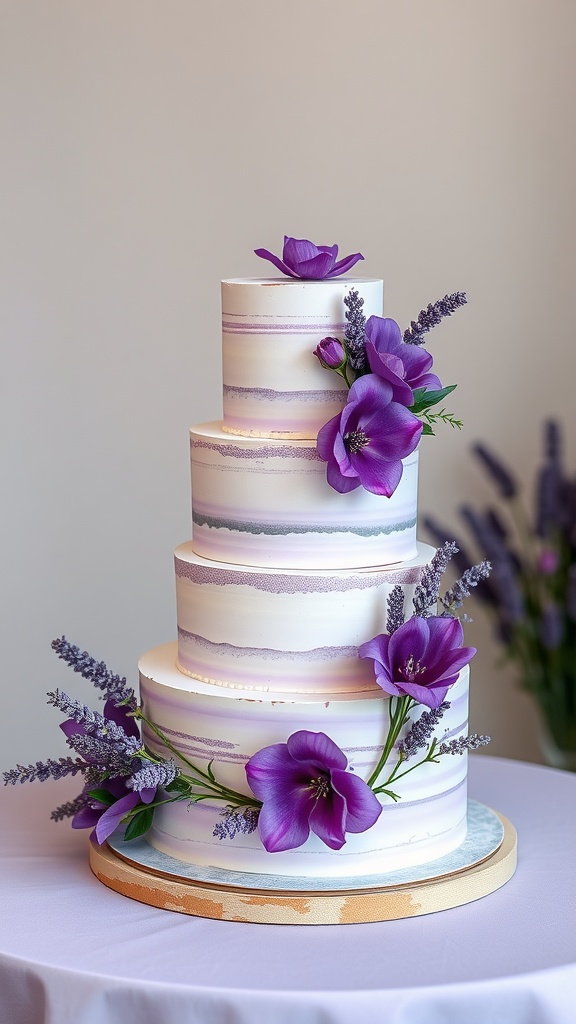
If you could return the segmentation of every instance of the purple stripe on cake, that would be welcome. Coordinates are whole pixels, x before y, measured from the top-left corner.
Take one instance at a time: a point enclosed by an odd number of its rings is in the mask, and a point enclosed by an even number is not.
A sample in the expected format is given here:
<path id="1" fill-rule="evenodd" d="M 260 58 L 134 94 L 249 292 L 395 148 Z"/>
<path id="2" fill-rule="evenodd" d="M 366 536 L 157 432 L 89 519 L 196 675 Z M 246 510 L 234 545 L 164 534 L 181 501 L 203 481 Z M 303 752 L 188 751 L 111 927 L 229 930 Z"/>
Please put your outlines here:
<path id="1" fill-rule="evenodd" d="M 323 524 L 269 523 L 250 521 L 231 520 L 202 514 L 194 509 L 192 519 L 195 526 L 201 527 L 205 526 L 211 529 L 222 529 L 238 533 L 263 536 L 318 535 L 341 534 L 368 537 L 388 536 L 393 533 L 398 533 L 413 529 L 416 524 L 416 517 L 403 522 L 362 526 L 353 522 L 346 524 Z"/>
<path id="2" fill-rule="evenodd" d="M 396 569 L 383 569 L 381 573 L 372 568 L 363 575 L 351 570 L 349 575 L 332 576 L 329 570 L 317 570 L 315 575 L 298 575 L 296 571 L 292 574 L 237 571 L 201 564 L 195 564 L 184 560 L 175 555 L 175 573 L 178 578 L 187 579 L 198 585 L 227 586 L 231 585 L 248 587 L 265 592 L 280 594 L 322 593 L 343 592 L 354 590 L 375 589 L 381 585 L 410 584 L 418 583 L 425 566 L 414 566 Z"/>
<path id="3" fill-rule="evenodd" d="M 281 650 L 265 648 L 247 647 L 239 647 L 226 643 L 215 643 L 202 636 L 178 627 L 178 635 L 184 642 L 193 644 L 200 649 L 204 649 L 217 656 L 248 657 L 254 657 L 272 661 L 300 661 L 309 662 L 313 661 L 322 662 L 332 659 L 345 658 L 357 658 L 358 647 L 352 646 L 331 646 L 302 651 Z"/>
<path id="4" fill-rule="evenodd" d="M 271 389 L 261 388 L 247 388 L 224 384 L 223 393 L 225 397 L 240 399 L 249 399 L 257 401 L 276 402 L 285 404 L 298 402 L 303 404 L 308 403 L 317 403 L 340 402 L 345 403 L 347 391 L 343 389 L 328 389 L 320 391 L 300 391 L 282 392 Z"/>
<path id="5" fill-rule="evenodd" d="M 208 442 L 191 437 L 191 450 L 197 450 L 202 449 L 216 452 L 223 457 L 241 459 L 259 460 L 273 458 L 294 459 L 321 462 L 316 447 L 310 444 L 304 444 L 300 447 L 278 444 L 274 446 L 270 445 L 266 447 L 243 447 L 238 444 L 234 445 L 225 443 Z"/>
<path id="6" fill-rule="evenodd" d="M 346 327 L 345 322 L 334 323 L 326 319 L 317 319 L 306 321 L 300 316 L 298 321 L 286 322 L 279 321 L 260 322 L 256 320 L 239 322 L 232 320 L 222 320 L 222 333 L 227 334 L 235 334 L 246 335 L 257 334 L 274 335 L 322 333 L 342 333 Z"/>

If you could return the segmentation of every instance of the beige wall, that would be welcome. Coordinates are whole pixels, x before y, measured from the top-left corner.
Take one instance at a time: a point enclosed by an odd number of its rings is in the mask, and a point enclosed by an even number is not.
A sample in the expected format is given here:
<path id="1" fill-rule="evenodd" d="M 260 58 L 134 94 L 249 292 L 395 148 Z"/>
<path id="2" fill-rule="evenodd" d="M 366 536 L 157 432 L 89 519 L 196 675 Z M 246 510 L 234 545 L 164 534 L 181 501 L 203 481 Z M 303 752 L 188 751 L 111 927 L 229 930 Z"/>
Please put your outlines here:
<path id="1" fill-rule="evenodd" d="M 565 420 L 572 465 L 575 460 L 573 299 L 575 218 L 574 61 L 576 7 L 571 0 L 411 0 L 289 0 L 215 0 L 203 4 L 189 0 L 0 0 L 0 203 L 2 375 L 2 633 L 3 737 L 0 767 L 65 751 L 56 730 L 58 715 L 44 705 L 44 691 L 58 685 L 90 700 L 92 695 L 50 653 L 50 639 L 62 633 L 135 681 L 139 653 L 174 636 L 172 547 L 189 536 L 188 424 L 220 415 L 219 278 L 261 274 L 253 247 L 279 248 L 283 232 L 365 252 L 365 273 L 385 277 L 387 313 L 406 325 L 421 307 L 448 291 L 467 289 L 470 304 L 431 339 L 441 377 L 460 383 L 452 405 L 466 422 L 462 435 L 445 430 L 422 443 L 421 508 L 455 524 L 455 509 L 465 497 L 480 500 L 486 491 L 466 447 L 480 436 L 504 452 L 526 482 L 530 479 L 542 416 L 559 412 Z M 537 757 L 533 713 L 508 674 L 494 668 L 495 652 L 480 612 L 468 638 L 480 637 L 484 648 L 474 667 L 473 727 L 494 734 L 493 752 L 523 758 Z"/>

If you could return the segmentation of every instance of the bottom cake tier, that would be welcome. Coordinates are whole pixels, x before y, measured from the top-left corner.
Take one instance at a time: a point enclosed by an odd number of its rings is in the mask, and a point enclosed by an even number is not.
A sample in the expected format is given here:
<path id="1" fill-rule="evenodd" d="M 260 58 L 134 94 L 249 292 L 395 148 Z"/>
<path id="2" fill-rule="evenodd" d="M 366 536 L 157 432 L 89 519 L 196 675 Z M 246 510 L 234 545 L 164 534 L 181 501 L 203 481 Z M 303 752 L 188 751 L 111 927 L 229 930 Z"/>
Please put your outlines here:
<path id="1" fill-rule="evenodd" d="M 444 755 L 435 763 L 425 763 L 393 784 L 399 800 L 381 796 L 383 810 L 375 824 L 363 833 L 349 834 L 341 850 L 331 850 L 313 834 L 299 849 L 271 854 L 264 849 L 257 831 L 219 838 L 224 807 L 222 801 L 174 802 L 157 807 L 147 841 L 163 853 L 189 863 L 239 871 L 298 877 L 352 877 L 391 871 L 437 859 L 456 849 L 466 839 L 466 755 Z M 145 713 L 182 755 L 205 771 L 208 764 L 221 785 L 250 795 L 244 768 L 249 758 L 268 744 L 285 743 L 290 735 L 300 730 L 326 733 L 347 755 L 350 770 L 368 780 L 382 752 L 389 725 L 387 696 L 378 688 L 358 696 L 348 693 L 310 696 L 223 689 L 188 677 L 176 668 L 177 646 L 174 642 L 155 649 L 142 658 L 139 665 L 141 697 Z M 434 733 L 439 741 L 467 735 L 468 671 L 466 667 L 450 691 L 450 704 Z M 144 728 L 144 741 L 151 752 L 171 756 L 151 729 Z M 389 759 L 390 771 L 398 756 L 394 750 Z M 411 714 L 417 719 L 423 709 L 418 706 Z"/>

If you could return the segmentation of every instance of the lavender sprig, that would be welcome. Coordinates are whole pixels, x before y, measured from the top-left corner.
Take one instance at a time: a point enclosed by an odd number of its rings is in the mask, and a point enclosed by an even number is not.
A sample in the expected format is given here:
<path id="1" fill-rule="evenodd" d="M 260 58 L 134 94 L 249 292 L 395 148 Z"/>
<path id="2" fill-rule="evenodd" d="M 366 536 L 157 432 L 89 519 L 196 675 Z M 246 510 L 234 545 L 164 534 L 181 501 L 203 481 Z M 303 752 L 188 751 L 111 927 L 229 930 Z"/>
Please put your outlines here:
<path id="1" fill-rule="evenodd" d="M 105 775 L 112 778 L 128 777 L 135 771 L 135 753 L 126 753 L 124 748 L 117 749 L 117 745 L 109 743 L 98 737 L 81 733 L 77 733 L 67 737 L 67 744 L 77 753 L 84 757 L 94 771 L 100 775 Z"/>
<path id="2" fill-rule="evenodd" d="M 74 721 L 91 736 L 96 736 L 129 755 L 137 754 L 142 748 L 141 740 L 137 737 L 128 736 L 124 729 L 113 721 L 94 711 L 88 706 L 70 698 L 65 692 L 58 690 L 48 693 L 48 704 L 52 705 L 61 711 L 70 719 Z"/>
<path id="3" fill-rule="evenodd" d="M 133 689 L 128 686 L 125 678 L 111 672 L 103 661 L 99 662 L 85 651 L 81 652 L 78 647 L 69 643 L 64 636 L 53 641 L 51 646 L 58 656 L 75 672 L 79 673 L 96 687 L 104 692 L 104 699 L 111 699 L 116 704 L 127 704 L 133 708 L 137 706 L 137 702 Z"/>
<path id="4" fill-rule="evenodd" d="M 449 562 L 459 549 L 453 541 L 446 541 L 435 553 L 429 564 L 425 568 L 420 581 L 416 587 L 413 599 L 414 614 L 418 616 L 427 617 L 436 613 L 436 605 L 439 600 L 441 580 Z"/>
<path id="5" fill-rule="evenodd" d="M 473 588 L 477 587 L 480 582 L 488 578 L 491 572 L 491 563 L 485 560 L 468 568 L 449 590 L 441 597 L 440 602 L 448 614 L 454 615 L 455 611 L 461 607 L 465 598 L 469 597 Z M 470 621 L 467 616 L 465 621 Z"/>
<path id="6" fill-rule="evenodd" d="M 347 322 L 344 334 L 349 365 L 355 372 L 357 376 L 368 373 L 368 363 L 365 351 L 365 336 L 366 318 L 363 312 L 364 300 L 356 289 L 352 289 L 343 299 L 344 303 L 347 308 L 345 315 Z"/>
<path id="7" fill-rule="evenodd" d="M 441 743 L 437 749 L 437 755 L 449 754 L 454 755 L 461 755 L 468 751 L 477 749 L 483 745 L 487 745 L 490 741 L 490 737 L 486 735 L 473 734 L 464 737 Z"/>
<path id="8" fill-rule="evenodd" d="M 450 316 L 459 308 L 467 302 L 466 294 L 462 292 L 457 292 L 446 296 L 434 304 L 430 304 L 420 312 L 416 321 L 412 321 L 410 327 L 404 332 L 403 339 L 406 344 L 424 345 L 423 335 L 439 324 L 444 317 Z"/>
<path id="9" fill-rule="evenodd" d="M 518 487 L 517 482 L 513 475 L 500 459 L 489 449 L 481 443 L 477 443 L 472 446 L 472 450 L 478 458 L 489 475 L 490 475 L 502 498 L 509 500 L 515 497 L 518 492 Z"/>
<path id="10" fill-rule="evenodd" d="M 127 786 L 137 792 L 150 788 L 167 787 L 180 773 L 174 761 L 170 759 L 159 762 L 146 761 L 137 772 L 135 772 L 127 782 Z"/>
<path id="11" fill-rule="evenodd" d="M 213 835 L 220 840 L 227 839 L 233 839 L 239 834 L 249 834 L 255 831 L 258 825 L 259 809 L 254 807 L 237 808 L 227 807 L 222 813 L 223 817 L 222 821 L 215 824 L 213 831 Z"/>
<path id="12" fill-rule="evenodd" d="M 51 820 L 58 822 L 73 816 L 86 807 L 92 802 L 92 799 L 86 791 L 71 801 L 66 802 L 53 810 L 50 816 Z"/>
<path id="13" fill-rule="evenodd" d="M 42 782 L 50 779 L 59 780 L 67 776 L 85 772 L 89 766 L 79 759 L 73 759 L 69 756 L 56 759 L 49 758 L 44 762 L 40 761 L 26 766 L 19 765 L 3 773 L 4 785 L 13 785 L 20 783 L 38 781 Z"/>
<path id="14" fill-rule="evenodd" d="M 426 746 L 436 726 L 444 714 L 450 707 L 450 702 L 444 701 L 437 708 L 423 712 L 420 716 L 411 726 L 405 737 L 397 746 L 400 758 L 404 761 L 414 756 L 416 752 Z"/>
<path id="15" fill-rule="evenodd" d="M 404 595 L 402 587 L 399 585 L 394 586 L 387 599 L 387 610 L 386 631 L 391 636 L 403 624 L 405 619 L 404 612 Z"/>

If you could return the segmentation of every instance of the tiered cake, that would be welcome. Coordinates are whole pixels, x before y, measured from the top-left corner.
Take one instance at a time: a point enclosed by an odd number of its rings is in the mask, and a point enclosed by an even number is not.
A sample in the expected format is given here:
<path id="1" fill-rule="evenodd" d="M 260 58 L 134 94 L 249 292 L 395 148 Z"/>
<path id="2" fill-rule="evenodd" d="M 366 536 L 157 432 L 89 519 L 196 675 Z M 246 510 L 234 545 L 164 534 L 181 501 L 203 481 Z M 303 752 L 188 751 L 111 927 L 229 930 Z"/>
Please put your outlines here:
<path id="1" fill-rule="evenodd" d="M 390 498 L 359 487 L 342 494 L 326 483 L 326 466 L 316 448 L 319 428 L 343 409 L 347 395 L 346 383 L 323 367 L 313 351 L 323 338 L 342 338 L 346 324 L 346 298 L 354 289 L 363 300 L 365 317 L 382 316 L 382 281 L 347 277 L 308 281 L 291 277 L 222 282 L 224 420 L 191 428 L 192 540 L 175 549 L 178 640 L 147 653 L 139 663 L 143 712 L 184 756 L 214 773 L 220 784 L 251 796 L 244 765 L 255 753 L 302 730 L 326 734 L 347 755 L 349 771 L 366 781 L 378 763 L 389 728 L 390 697 L 376 683 L 369 659 L 358 657 L 358 647 L 385 629 L 388 598 L 394 587 L 402 586 L 406 617 L 410 616 L 413 592 L 434 550 L 416 541 L 418 451 L 404 457 L 401 481 Z M 381 794 L 382 813 L 367 831 L 348 833 L 342 849 L 331 849 L 313 833 L 299 848 L 268 853 L 257 831 L 222 832 L 222 800 L 172 801 L 156 808 L 147 841 L 162 852 L 192 864 L 291 877 L 360 877 L 433 860 L 459 847 L 466 834 L 466 755 L 427 763 L 397 783 L 398 801 Z M 443 740 L 467 735 L 468 668 L 450 689 L 450 704 L 434 733 Z M 150 752 L 170 756 L 152 729 L 145 727 L 144 739 Z M 422 708 L 410 712 L 415 721 Z"/>

